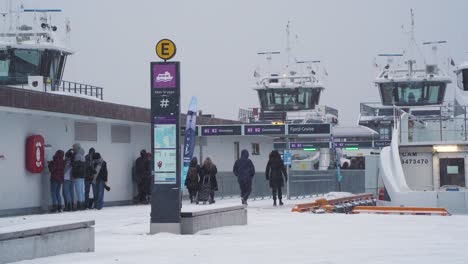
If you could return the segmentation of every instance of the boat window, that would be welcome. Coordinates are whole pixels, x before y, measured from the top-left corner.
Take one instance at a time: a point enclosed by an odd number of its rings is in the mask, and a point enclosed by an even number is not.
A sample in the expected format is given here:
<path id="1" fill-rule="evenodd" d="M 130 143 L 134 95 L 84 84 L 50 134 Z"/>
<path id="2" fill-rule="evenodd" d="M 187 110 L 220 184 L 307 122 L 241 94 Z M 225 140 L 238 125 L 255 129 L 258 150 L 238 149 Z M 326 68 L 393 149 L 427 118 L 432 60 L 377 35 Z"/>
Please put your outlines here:
<path id="1" fill-rule="evenodd" d="M 36 50 L 23 50 L 19 49 L 14 51 L 14 55 L 12 63 L 14 67 L 14 72 L 17 77 L 25 77 L 29 76 L 40 75 L 39 66 L 41 53 Z"/>
<path id="2" fill-rule="evenodd" d="M 5 78 L 1 78 L 3 77 L 8 77 L 9 67 L 10 61 L 7 55 L 7 54 L 6 50 L 0 50 L 0 80 Z"/>
<path id="3" fill-rule="evenodd" d="M 445 93 L 445 88 L 446 84 L 438 82 L 411 82 L 407 83 L 388 83 L 380 84 L 380 89 L 382 100 L 384 105 L 420 105 L 441 104 L 443 101 L 443 97 Z"/>
<path id="4" fill-rule="evenodd" d="M 465 69 L 461 71 L 458 76 L 458 84 L 461 90 L 468 91 L 468 69 Z"/>
<path id="5" fill-rule="evenodd" d="M 275 89 L 257 90 L 262 108 L 267 111 L 288 111 L 301 110 L 314 109 L 319 100 L 321 89 L 317 88 L 307 88 L 285 89 Z"/>

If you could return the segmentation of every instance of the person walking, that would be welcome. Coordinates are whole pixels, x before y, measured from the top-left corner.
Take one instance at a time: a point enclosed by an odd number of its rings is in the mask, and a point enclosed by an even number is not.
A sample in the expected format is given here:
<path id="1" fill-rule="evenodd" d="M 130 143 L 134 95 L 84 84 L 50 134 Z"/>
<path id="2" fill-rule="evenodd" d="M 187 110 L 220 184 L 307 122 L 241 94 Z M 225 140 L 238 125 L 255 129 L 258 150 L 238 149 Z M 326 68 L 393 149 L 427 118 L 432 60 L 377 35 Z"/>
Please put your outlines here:
<path id="1" fill-rule="evenodd" d="M 103 208 L 104 200 L 104 190 L 106 186 L 108 179 L 107 163 L 104 161 L 101 156 L 100 153 L 95 153 L 93 156 L 94 163 L 94 167 L 95 175 L 94 173 L 93 183 L 95 184 L 96 188 L 94 189 L 95 209 L 101 210 Z"/>
<path id="2" fill-rule="evenodd" d="M 86 172 L 85 159 L 85 151 L 78 142 L 73 145 L 74 155 L 72 165 L 73 168 L 72 171 L 73 184 L 77 198 L 76 209 L 79 210 L 85 210 L 84 184 L 84 180 Z"/>
<path id="3" fill-rule="evenodd" d="M 48 165 L 49 171 L 51 175 L 50 180 L 50 185 L 52 201 L 52 212 L 62 212 L 62 202 L 60 193 L 61 191 L 62 185 L 64 181 L 64 171 L 65 167 L 64 152 L 63 150 L 57 150 L 54 156 L 52 161 Z"/>
<path id="4" fill-rule="evenodd" d="M 203 186 L 203 183 L 208 182 L 210 185 L 210 191 L 209 196 L 210 196 L 209 200 L 209 204 L 211 204 L 215 203 L 214 197 L 215 193 L 215 191 L 218 191 L 218 186 L 216 176 L 217 172 L 217 168 L 215 164 L 212 162 L 211 158 L 207 157 L 204 162 L 203 165 L 200 170 L 200 179 L 199 186 Z"/>
<path id="5" fill-rule="evenodd" d="M 64 212 L 65 211 L 73 211 L 74 195 L 72 177 L 72 161 L 74 155 L 72 149 L 71 149 L 66 152 L 65 157 L 64 174 L 63 195 L 65 206 Z"/>
<path id="6" fill-rule="evenodd" d="M 199 176 L 200 172 L 200 166 L 198 165 L 198 161 L 196 157 L 193 157 L 191 160 L 184 184 L 187 188 L 189 192 L 190 202 L 192 203 L 196 202 L 197 193 L 199 188 L 199 184 L 200 178 Z"/>
<path id="7" fill-rule="evenodd" d="M 245 149 L 241 151 L 241 157 L 235 163 L 233 167 L 233 172 L 237 179 L 240 187 L 242 204 L 247 205 L 247 201 L 251 192 L 252 188 L 252 181 L 255 174 L 255 169 L 254 165 L 249 158 L 249 152 Z"/>
<path id="8" fill-rule="evenodd" d="M 286 180 L 287 183 L 287 177 L 288 177 L 286 169 L 283 161 L 281 158 L 281 156 L 277 150 L 274 150 L 270 153 L 268 162 L 265 170 L 266 178 L 269 182 L 269 185 L 272 190 L 273 202 L 273 206 L 277 206 L 277 196 L 278 194 L 279 205 L 281 206 L 283 205 L 282 198 L 282 188 Z"/>
<path id="9" fill-rule="evenodd" d="M 148 187 L 150 179 L 151 173 L 151 161 L 147 157 L 147 153 L 144 149 L 140 151 L 140 157 L 137 158 L 135 162 L 135 178 L 137 182 L 138 192 L 137 198 L 138 202 L 148 204 L 148 196 L 149 192 Z"/>
<path id="10" fill-rule="evenodd" d="M 85 176 L 84 181 L 85 187 L 84 191 L 85 201 L 85 208 L 92 209 L 93 207 L 94 200 L 95 196 L 94 195 L 96 187 L 96 186 L 93 181 L 94 175 L 95 174 L 94 167 L 94 162 L 93 155 L 95 154 L 95 150 L 94 148 L 90 148 L 87 155 L 85 157 Z M 93 197 L 94 198 L 90 198 L 90 193 L 92 187 Z"/>

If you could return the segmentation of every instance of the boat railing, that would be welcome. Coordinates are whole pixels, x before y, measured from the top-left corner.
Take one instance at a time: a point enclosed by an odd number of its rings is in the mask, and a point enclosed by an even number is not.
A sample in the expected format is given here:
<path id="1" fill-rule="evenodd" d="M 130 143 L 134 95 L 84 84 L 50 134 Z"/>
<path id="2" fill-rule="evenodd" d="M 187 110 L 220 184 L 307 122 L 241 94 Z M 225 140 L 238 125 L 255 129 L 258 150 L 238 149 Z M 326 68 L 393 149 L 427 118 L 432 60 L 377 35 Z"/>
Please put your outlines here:
<path id="1" fill-rule="evenodd" d="M 0 85 L 8 86 L 16 88 L 26 89 L 44 92 L 62 92 L 66 94 L 71 94 L 82 95 L 96 98 L 97 99 L 103 100 L 103 92 L 104 88 L 92 85 L 62 80 L 53 80 L 47 79 L 41 81 L 36 81 L 33 87 L 28 81 L 28 77 L 12 77 L 10 76 L 6 78 L 0 78 Z"/>
<path id="2" fill-rule="evenodd" d="M 56 80 L 49 82 L 51 83 L 46 85 L 47 89 L 51 91 L 58 91 L 83 95 L 94 97 L 98 99 L 103 100 L 103 88 L 101 87 L 85 84 L 74 82 L 67 81 L 63 80 Z"/>
<path id="3" fill-rule="evenodd" d="M 437 106 L 439 115 L 413 115 L 414 110 L 412 107 L 410 112 L 406 111 L 396 106 L 394 107 L 394 125 L 399 127 L 399 138 L 401 144 L 412 143 L 426 143 L 461 142 L 468 141 L 468 118 L 467 114 L 468 110 L 468 106 L 456 105 L 450 104 L 452 105 L 443 105 Z"/>

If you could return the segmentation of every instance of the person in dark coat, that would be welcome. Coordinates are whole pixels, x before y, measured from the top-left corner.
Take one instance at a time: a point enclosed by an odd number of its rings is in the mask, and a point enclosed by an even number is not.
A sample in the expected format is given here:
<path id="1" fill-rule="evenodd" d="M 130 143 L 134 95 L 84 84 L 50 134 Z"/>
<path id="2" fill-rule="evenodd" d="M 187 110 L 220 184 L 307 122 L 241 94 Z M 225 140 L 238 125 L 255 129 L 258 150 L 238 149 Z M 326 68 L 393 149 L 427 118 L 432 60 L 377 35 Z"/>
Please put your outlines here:
<path id="1" fill-rule="evenodd" d="M 287 172 L 283 161 L 278 151 L 273 149 L 269 156 L 269 160 L 267 164 L 265 172 L 266 178 L 269 182 L 269 185 L 272 190 L 273 202 L 274 207 L 277 205 L 276 200 L 278 194 L 279 204 L 281 206 L 283 205 L 282 198 L 282 188 L 284 185 L 284 181 L 287 181 Z"/>
<path id="2" fill-rule="evenodd" d="M 252 189 L 252 181 L 255 174 L 255 169 L 254 165 L 249 158 L 249 152 L 245 149 L 241 151 L 241 157 L 235 163 L 233 167 L 233 174 L 237 177 L 239 185 L 241 190 L 241 194 L 242 204 L 247 205 L 247 201 Z"/>
<path id="3" fill-rule="evenodd" d="M 147 157 L 147 153 L 144 149 L 140 151 L 140 157 L 137 158 L 135 162 L 135 177 L 137 182 L 138 190 L 138 194 L 137 198 L 138 202 L 147 204 L 148 202 L 149 189 L 148 188 L 151 175 L 151 161 Z"/>
<path id="4" fill-rule="evenodd" d="M 85 173 L 85 194 L 84 192 L 85 198 L 85 207 L 89 209 L 93 208 L 94 199 L 94 195 L 90 200 L 90 191 L 92 187 L 93 195 L 95 192 L 96 187 L 93 181 L 93 177 L 95 173 L 94 168 L 94 162 L 93 155 L 95 154 L 95 150 L 94 148 L 90 148 L 88 153 L 85 157 L 85 164 L 86 168 Z"/>
<path id="5" fill-rule="evenodd" d="M 50 181 L 50 185 L 53 207 L 52 212 L 62 212 L 61 189 L 64 182 L 64 174 L 65 164 L 64 155 L 65 155 L 63 150 L 57 150 L 52 160 L 48 165 L 49 170 L 51 175 Z"/>
<path id="6" fill-rule="evenodd" d="M 215 191 L 219 190 L 218 189 L 217 178 L 216 180 L 217 169 L 216 165 L 212 162 L 211 158 L 207 157 L 204 162 L 203 165 L 200 170 L 200 179 L 199 186 L 201 186 L 205 180 L 205 177 L 209 177 L 210 187 L 211 185 L 210 198 L 209 203 L 211 204 L 215 203 L 214 197 Z"/>
<path id="7" fill-rule="evenodd" d="M 198 161 L 196 157 L 193 157 L 191 160 L 184 184 L 187 188 L 189 192 L 190 202 L 193 203 L 196 201 L 196 198 L 199 186 L 200 176 L 200 166 L 198 165 Z"/>
<path id="8" fill-rule="evenodd" d="M 94 191 L 95 207 L 95 209 L 101 210 L 103 208 L 104 198 L 104 190 L 108 180 L 108 176 L 107 165 L 105 161 L 101 157 L 100 153 L 95 153 L 93 156 L 94 164 L 94 168 L 95 172 L 94 176 L 93 181 L 96 187 L 96 191 Z"/>

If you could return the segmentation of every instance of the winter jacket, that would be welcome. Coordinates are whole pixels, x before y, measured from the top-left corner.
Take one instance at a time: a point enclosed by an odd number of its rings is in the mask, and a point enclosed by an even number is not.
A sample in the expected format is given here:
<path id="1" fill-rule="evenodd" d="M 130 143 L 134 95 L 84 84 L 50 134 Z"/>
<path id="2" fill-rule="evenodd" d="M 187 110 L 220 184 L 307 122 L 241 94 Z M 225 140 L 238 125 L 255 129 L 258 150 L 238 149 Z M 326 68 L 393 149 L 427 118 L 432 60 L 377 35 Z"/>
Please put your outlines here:
<path id="1" fill-rule="evenodd" d="M 265 172 L 266 176 L 266 179 L 269 180 L 269 184 L 271 188 L 280 188 L 284 186 L 284 181 L 285 179 L 287 182 L 287 175 L 288 177 L 284 163 L 282 159 L 278 157 L 273 157 L 271 158 L 270 158 L 267 164 Z M 284 176 L 284 180 L 283 179 Z"/>
<path id="2" fill-rule="evenodd" d="M 77 178 L 84 178 L 86 173 L 86 169 L 85 156 L 84 157 L 85 152 L 83 148 L 82 149 L 80 145 L 81 144 L 77 143 L 73 145 L 74 155 L 72 165 L 72 177 L 76 179 Z"/>
<path id="3" fill-rule="evenodd" d="M 205 177 L 209 177 L 209 180 L 211 185 L 211 189 L 212 191 L 216 191 L 218 190 L 218 186 L 216 177 L 217 171 L 217 167 L 213 164 L 211 168 L 207 168 L 204 166 L 201 167 L 200 172 L 200 178 L 199 185 L 201 186 L 205 180 Z"/>
<path id="4" fill-rule="evenodd" d="M 53 157 L 53 159 L 49 164 L 49 170 L 51 174 L 51 180 L 58 182 L 63 183 L 64 179 L 65 160 L 64 159 L 64 151 L 58 149 Z"/>
<path id="5" fill-rule="evenodd" d="M 249 152 L 245 149 L 241 151 L 241 155 L 240 159 L 237 160 L 234 165 L 233 170 L 234 175 L 237 177 L 239 182 L 244 182 L 251 181 L 255 174 L 255 168 L 252 162 L 248 157 L 249 157 Z"/>
<path id="6" fill-rule="evenodd" d="M 140 156 L 140 157 L 136 159 L 135 164 L 135 177 L 137 182 L 139 182 L 151 176 L 151 162 L 145 155 L 144 157 Z"/>
<path id="7" fill-rule="evenodd" d="M 190 190 L 198 190 L 199 186 L 200 176 L 199 178 L 200 172 L 200 167 L 201 166 L 197 165 L 193 167 L 189 167 L 185 181 L 184 185 Z"/>
<path id="8" fill-rule="evenodd" d="M 93 157 L 94 153 L 91 152 L 85 156 L 85 180 L 88 181 L 92 181 L 93 179 L 94 174 L 96 173 L 94 169 L 94 162 Z"/>
<path id="9" fill-rule="evenodd" d="M 106 182 L 108 181 L 108 177 L 107 164 L 105 161 L 101 160 L 100 163 L 100 169 L 97 175 L 96 180 L 97 181 L 102 181 Z"/>

